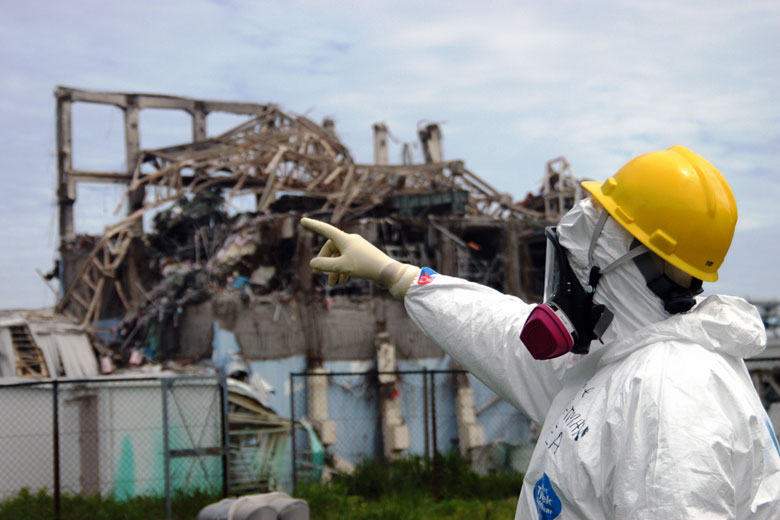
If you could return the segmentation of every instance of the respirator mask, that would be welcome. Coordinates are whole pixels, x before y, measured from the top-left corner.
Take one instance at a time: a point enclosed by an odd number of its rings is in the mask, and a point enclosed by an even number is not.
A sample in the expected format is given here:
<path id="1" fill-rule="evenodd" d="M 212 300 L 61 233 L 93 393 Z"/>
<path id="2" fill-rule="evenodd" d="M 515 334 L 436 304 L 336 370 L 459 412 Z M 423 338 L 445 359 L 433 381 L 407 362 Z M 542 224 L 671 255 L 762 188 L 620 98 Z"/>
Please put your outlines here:
<path id="1" fill-rule="evenodd" d="M 593 299 L 600 277 L 629 260 L 649 251 L 643 246 L 633 249 L 604 268 L 594 265 L 593 256 L 597 240 L 609 215 L 602 211 L 593 233 L 588 251 L 588 280 L 585 286 L 580 283 L 567 258 L 566 251 L 560 244 L 556 227 L 545 227 L 547 246 L 543 303 L 533 308 L 526 321 L 520 335 L 520 339 L 535 359 L 544 360 L 554 358 L 569 353 L 588 354 L 592 340 L 601 338 L 615 316 L 604 304 L 593 304 Z"/>
<path id="2" fill-rule="evenodd" d="M 546 227 L 547 246 L 543 303 L 535 307 L 529 315 L 520 334 L 520 338 L 535 359 L 543 360 L 557 357 L 570 352 L 584 354 L 588 352 L 591 340 L 601 335 L 595 331 L 597 322 L 605 322 L 602 328 L 605 329 L 611 319 L 611 315 L 604 305 L 593 305 L 593 297 L 600 275 L 599 267 L 591 267 L 589 275 L 588 285 L 584 287 L 580 284 L 567 259 L 565 251 L 559 243 L 556 227 Z M 609 315 L 605 317 L 605 310 Z"/>

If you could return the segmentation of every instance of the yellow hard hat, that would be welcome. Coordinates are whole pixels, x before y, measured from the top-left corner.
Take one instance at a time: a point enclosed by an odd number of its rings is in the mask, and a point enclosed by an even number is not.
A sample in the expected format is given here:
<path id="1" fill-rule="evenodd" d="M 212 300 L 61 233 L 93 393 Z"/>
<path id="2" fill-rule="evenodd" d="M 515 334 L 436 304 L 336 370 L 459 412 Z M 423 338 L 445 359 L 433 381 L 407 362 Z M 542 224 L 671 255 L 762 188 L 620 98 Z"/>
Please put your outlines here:
<path id="1" fill-rule="evenodd" d="M 701 156 L 682 146 L 674 146 L 666 150 L 653 152 L 634 158 L 604 182 L 589 181 L 581 183 L 621 225 L 649 249 L 674 266 L 696 278 L 712 282 L 718 279 L 717 272 L 730 246 L 737 219 L 737 206 L 730 187 L 717 169 Z"/>

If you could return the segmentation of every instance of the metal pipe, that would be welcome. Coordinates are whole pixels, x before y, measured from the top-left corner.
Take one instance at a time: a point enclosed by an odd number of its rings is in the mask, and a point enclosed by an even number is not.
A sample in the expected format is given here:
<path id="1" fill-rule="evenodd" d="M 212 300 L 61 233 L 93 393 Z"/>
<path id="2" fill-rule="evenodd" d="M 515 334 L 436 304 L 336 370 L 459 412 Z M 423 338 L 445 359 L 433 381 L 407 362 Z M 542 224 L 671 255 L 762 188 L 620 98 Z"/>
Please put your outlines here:
<path id="1" fill-rule="evenodd" d="M 55 379 L 53 378 L 28 381 L 5 383 L 0 384 L 0 388 L 35 386 L 47 384 L 53 384 L 58 381 L 71 385 L 91 383 L 101 385 L 117 382 L 133 382 L 158 381 L 166 376 L 123 377 L 99 376 L 88 378 L 68 378 L 64 377 Z M 213 381 L 214 375 L 203 376 L 177 375 L 176 380 L 190 380 Z M 298 375 L 307 375 L 305 374 L 295 374 Z"/>

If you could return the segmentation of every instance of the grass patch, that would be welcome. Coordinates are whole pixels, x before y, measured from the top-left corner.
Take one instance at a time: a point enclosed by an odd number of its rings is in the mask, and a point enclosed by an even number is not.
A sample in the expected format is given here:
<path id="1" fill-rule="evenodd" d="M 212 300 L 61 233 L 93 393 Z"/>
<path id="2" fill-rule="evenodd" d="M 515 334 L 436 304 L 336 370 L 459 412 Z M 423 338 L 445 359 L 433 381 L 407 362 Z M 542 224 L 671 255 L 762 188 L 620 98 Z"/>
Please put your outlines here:
<path id="1" fill-rule="evenodd" d="M 518 473 L 479 475 L 456 452 L 438 457 L 438 495 L 434 480 L 432 459 L 416 456 L 386 463 L 368 461 L 358 466 L 353 474 L 336 476 L 328 485 L 313 484 L 299 487 L 296 497 L 305 499 L 309 505 L 312 520 L 437 520 L 471 518 L 484 520 L 513 518 L 523 476 Z M 62 494 L 61 499 L 61 516 L 63 520 L 149 520 L 165 518 L 165 500 L 159 496 L 144 496 L 122 501 L 109 497 Z M 54 514 L 52 494 L 45 490 L 33 493 L 24 488 L 16 497 L 0 502 L 0 520 L 50 519 Z M 173 519 L 193 520 L 202 508 L 221 499 L 221 495 L 205 492 L 176 493 L 172 501 Z"/>
<path id="2" fill-rule="evenodd" d="M 513 519 L 517 502 L 517 497 L 489 500 L 446 499 L 437 502 L 431 497 L 406 497 L 402 496 L 388 497 L 377 500 L 368 500 L 362 497 L 346 495 L 338 492 L 326 491 L 323 497 L 316 492 L 308 490 L 301 496 L 308 501 L 311 513 L 311 520 L 436 520 L 473 518 L 478 519 Z"/>
<path id="3" fill-rule="evenodd" d="M 406 519 L 513 518 L 523 476 L 519 472 L 478 476 L 456 452 L 439 457 L 438 494 L 434 484 L 432 460 L 421 457 L 412 457 L 387 463 L 374 463 L 370 461 L 359 466 L 353 474 L 336 476 L 331 483 L 324 485 L 315 484 L 301 487 L 296 495 L 308 501 L 312 520 L 358 519 L 381 520 Z"/>
<path id="4" fill-rule="evenodd" d="M 163 496 L 143 496 L 121 501 L 109 496 L 83 496 L 64 493 L 61 497 L 61 519 L 66 520 L 141 520 L 165 518 L 165 501 Z M 54 517 L 53 497 L 46 489 L 33 493 L 24 488 L 19 494 L 0 503 L 0 520 L 14 520 L 47 519 Z M 221 499 L 221 495 L 202 491 L 176 493 L 172 498 L 172 518 L 192 520 L 203 507 Z"/>

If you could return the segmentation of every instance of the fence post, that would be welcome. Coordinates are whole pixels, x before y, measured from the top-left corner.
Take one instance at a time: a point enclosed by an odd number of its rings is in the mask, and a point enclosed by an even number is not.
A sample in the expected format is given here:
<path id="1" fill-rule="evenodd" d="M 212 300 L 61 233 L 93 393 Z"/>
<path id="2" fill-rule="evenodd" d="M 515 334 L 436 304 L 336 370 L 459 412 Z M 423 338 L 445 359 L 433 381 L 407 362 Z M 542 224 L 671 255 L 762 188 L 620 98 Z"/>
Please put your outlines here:
<path id="1" fill-rule="evenodd" d="M 435 500 L 439 501 L 440 497 L 439 468 L 438 458 L 437 435 L 436 405 L 435 378 L 436 372 L 431 372 L 431 392 L 432 434 L 433 462 L 433 484 Z"/>
<path id="2" fill-rule="evenodd" d="M 294 386 L 294 373 L 290 372 L 290 424 L 291 448 L 292 470 L 292 490 L 294 495 L 296 491 L 297 479 L 296 458 L 295 435 L 295 404 L 294 393 L 295 395 Z"/>
<path id="3" fill-rule="evenodd" d="M 53 385 L 53 474 L 54 516 L 55 520 L 60 520 L 61 516 L 60 472 L 59 433 L 59 388 L 57 379 L 53 379 L 52 383 Z"/>
<path id="4" fill-rule="evenodd" d="M 168 393 L 171 383 L 170 378 L 164 377 L 160 379 L 162 395 L 162 413 L 163 435 L 164 467 L 165 489 L 165 518 L 170 520 L 172 513 L 170 471 L 170 458 L 168 422 Z"/>
<path id="5" fill-rule="evenodd" d="M 426 458 L 430 458 L 429 435 L 429 416 L 428 393 L 428 376 L 427 367 L 423 367 L 423 398 L 424 420 L 424 454 Z"/>
<path id="6" fill-rule="evenodd" d="M 219 379 L 219 386 L 221 394 L 221 422 L 222 426 L 223 474 L 223 497 L 227 497 L 230 493 L 230 453 L 229 430 L 228 392 L 226 375 L 220 372 Z"/>

